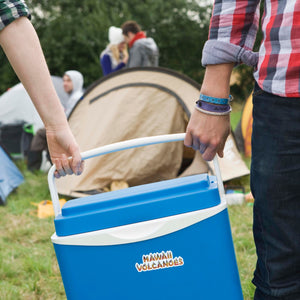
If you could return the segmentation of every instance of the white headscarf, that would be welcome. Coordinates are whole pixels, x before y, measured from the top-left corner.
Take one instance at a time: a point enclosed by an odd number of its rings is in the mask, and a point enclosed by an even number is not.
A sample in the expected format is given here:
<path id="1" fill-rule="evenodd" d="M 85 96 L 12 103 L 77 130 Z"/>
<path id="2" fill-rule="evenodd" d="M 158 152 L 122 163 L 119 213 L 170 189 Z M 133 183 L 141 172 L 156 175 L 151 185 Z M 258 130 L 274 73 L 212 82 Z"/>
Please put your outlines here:
<path id="1" fill-rule="evenodd" d="M 83 86 L 84 81 L 83 76 L 81 73 L 75 70 L 71 70 L 67 71 L 63 74 L 69 76 L 71 80 L 73 85 L 73 89 L 71 93 L 67 102 L 67 103 L 66 111 L 65 111 L 67 118 L 71 112 L 78 101 L 79 101 L 83 94 L 84 93 Z"/>

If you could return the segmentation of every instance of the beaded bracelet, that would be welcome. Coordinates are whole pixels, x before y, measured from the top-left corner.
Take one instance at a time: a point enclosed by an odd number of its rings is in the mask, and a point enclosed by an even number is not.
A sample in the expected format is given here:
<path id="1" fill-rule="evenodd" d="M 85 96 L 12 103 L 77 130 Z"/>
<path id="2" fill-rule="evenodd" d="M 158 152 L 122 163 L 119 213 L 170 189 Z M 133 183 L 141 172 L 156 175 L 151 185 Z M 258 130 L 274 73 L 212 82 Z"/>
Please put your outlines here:
<path id="1" fill-rule="evenodd" d="M 208 103 L 224 105 L 230 104 L 228 103 L 231 102 L 233 98 L 232 95 L 229 95 L 229 98 L 218 98 L 209 96 L 202 94 L 200 94 L 199 99 L 200 100 Z"/>
<path id="2" fill-rule="evenodd" d="M 230 114 L 231 110 L 232 110 L 230 105 L 229 104 L 225 105 L 215 105 L 210 103 L 202 102 L 201 100 L 197 100 L 199 101 L 196 101 L 196 104 L 195 108 L 200 111 L 207 114 L 212 115 L 225 115 Z"/>

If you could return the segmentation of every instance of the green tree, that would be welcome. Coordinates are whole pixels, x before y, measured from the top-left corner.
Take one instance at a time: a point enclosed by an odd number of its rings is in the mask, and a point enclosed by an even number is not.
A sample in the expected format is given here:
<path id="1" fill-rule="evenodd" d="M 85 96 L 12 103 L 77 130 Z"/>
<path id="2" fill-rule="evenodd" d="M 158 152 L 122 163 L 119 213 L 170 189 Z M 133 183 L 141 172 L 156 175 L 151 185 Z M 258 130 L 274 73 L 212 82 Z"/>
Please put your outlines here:
<path id="1" fill-rule="evenodd" d="M 204 70 L 201 65 L 201 54 L 203 45 L 207 38 L 211 5 L 200 6 L 197 0 L 174 0 L 170 1 L 158 0 L 129 0 L 125 1 L 95 0 L 26 0 L 32 14 L 32 21 L 38 33 L 51 74 L 61 76 L 67 69 L 77 69 L 84 75 L 86 87 L 102 75 L 99 59 L 100 52 L 106 47 L 108 42 L 107 33 L 110 25 L 121 26 L 126 20 L 134 20 L 138 22 L 147 35 L 154 38 L 160 49 L 160 66 L 176 70 L 185 74 L 197 81 L 201 82 Z M 1 64 L 0 81 L 0 93 L 4 92 L 7 88 L 18 82 L 2 51 L 0 57 Z"/>

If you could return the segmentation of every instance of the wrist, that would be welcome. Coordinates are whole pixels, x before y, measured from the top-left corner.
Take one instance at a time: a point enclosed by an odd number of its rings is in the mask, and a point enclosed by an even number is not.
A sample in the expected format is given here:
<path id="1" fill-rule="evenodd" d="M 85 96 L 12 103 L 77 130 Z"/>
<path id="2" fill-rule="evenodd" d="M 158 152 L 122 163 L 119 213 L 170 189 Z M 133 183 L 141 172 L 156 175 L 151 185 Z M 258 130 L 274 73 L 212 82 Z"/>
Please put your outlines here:
<path id="1" fill-rule="evenodd" d="M 199 111 L 206 114 L 210 115 L 219 116 L 229 115 L 231 111 L 232 110 L 230 105 L 229 104 L 223 105 L 214 104 L 206 102 L 201 102 L 203 101 L 199 100 L 196 103 L 195 108 Z"/>
<path id="2" fill-rule="evenodd" d="M 68 121 L 64 112 L 63 109 L 59 109 L 54 113 L 48 114 L 43 120 L 46 130 L 55 131 L 63 129 L 69 126 Z"/>
<path id="3" fill-rule="evenodd" d="M 212 97 L 223 98 L 228 98 L 230 91 L 230 79 L 232 71 L 234 64 L 221 64 L 217 65 L 207 65 L 204 78 L 201 88 L 201 93 Z"/>
<path id="4" fill-rule="evenodd" d="M 66 122 L 67 123 L 59 122 L 61 123 L 51 124 L 52 123 L 45 125 L 45 128 L 48 133 L 49 132 L 56 132 L 64 130 L 69 128 L 69 124 Z"/>
<path id="5" fill-rule="evenodd" d="M 228 98 L 221 98 L 213 97 L 202 94 L 201 93 L 198 101 L 196 101 L 196 105 L 195 107 L 198 111 L 211 115 L 218 115 L 218 116 L 222 115 L 226 115 L 230 114 L 231 110 L 232 110 L 230 104 L 233 98 L 230 94 Z"/>

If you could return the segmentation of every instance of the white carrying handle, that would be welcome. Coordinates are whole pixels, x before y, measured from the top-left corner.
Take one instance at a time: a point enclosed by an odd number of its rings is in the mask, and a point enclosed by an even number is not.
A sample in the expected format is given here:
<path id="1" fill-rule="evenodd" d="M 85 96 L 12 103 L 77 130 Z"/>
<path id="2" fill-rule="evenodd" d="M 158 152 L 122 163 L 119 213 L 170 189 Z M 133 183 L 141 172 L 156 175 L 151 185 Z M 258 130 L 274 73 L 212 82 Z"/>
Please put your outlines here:
<path id="1" fill-rule="evenodd" d="M 183 141 L 185 137 L 185 133 L 180 133 L 178 134 L 171 134 L 155 136 L 139 138 L 129 140 L 115 143 L 103 146 L 90 150 L 81 153 L 82 160 L 85 160 L 94 157 L 123 150 L 140 147 L 150 145 L 170 142 Z M 50 169 L 48 173 L 48 182 L 49 188 L 54 210 L 55 217 L 61 214 L 61 210 L 59 202 L 59 199 L 56 187 L 54 173 L 56 169 L 55 164 Z M 217 156 L 215 156 L 213 161 L 214 163 L 215 174 L 217 179 L 218 188 L 221 200 L 223 200 L 225 195 L 223 183 L 218 162 Z"/>

